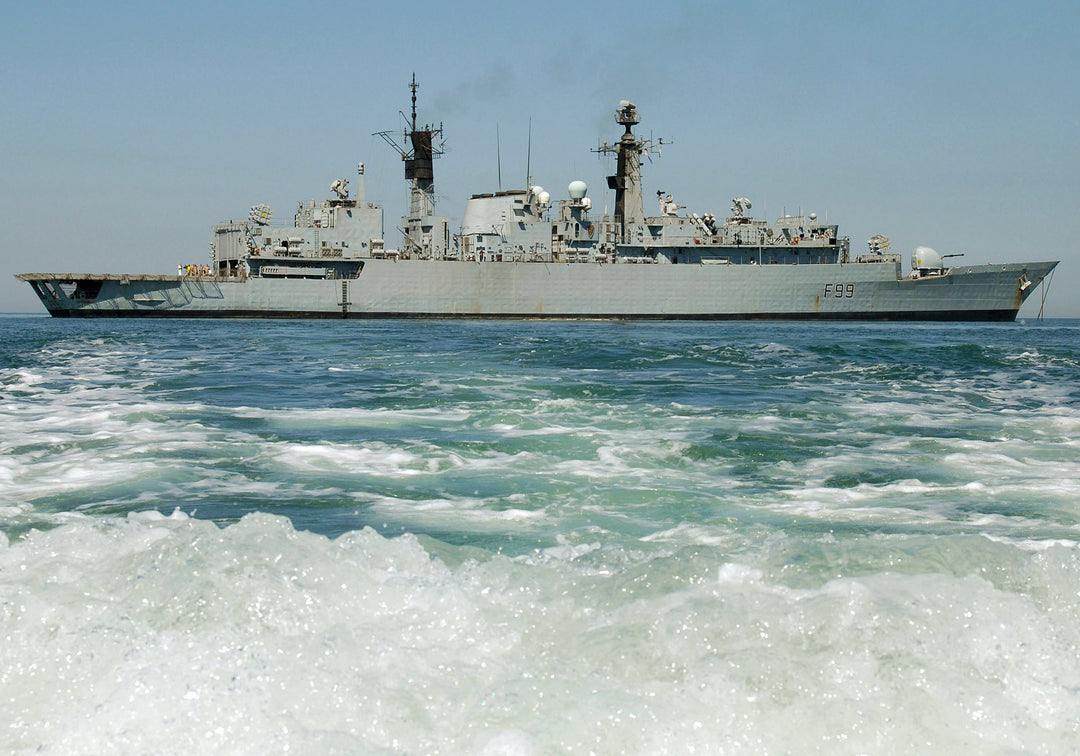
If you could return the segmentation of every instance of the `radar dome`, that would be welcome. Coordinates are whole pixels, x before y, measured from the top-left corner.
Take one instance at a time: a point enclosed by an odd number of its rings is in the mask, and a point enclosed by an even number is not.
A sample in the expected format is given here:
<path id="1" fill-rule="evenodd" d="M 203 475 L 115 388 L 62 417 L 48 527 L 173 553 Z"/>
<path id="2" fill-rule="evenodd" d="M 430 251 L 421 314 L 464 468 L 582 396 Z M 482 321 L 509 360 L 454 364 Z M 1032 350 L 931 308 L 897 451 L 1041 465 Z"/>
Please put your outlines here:
<path id="1" fill-rule="evenodd" d="M 931 248 L 926 246 L 917 246 L 912 253 L 911 264 L 913 269 L 918 270 L 941 270 L 943 267 L 943 258 L 938 252 Z"/>
<path id="2" fill-rule="evenodd" d="M 541 190 L 537 196 L 537 200 L 541 205 L 545 205 L 549 204 L 550 200 L 550 194 L 546 191 Z"/>
<path id="3" fill-rule="evenodd" d="M 587 192 L 587 185 L 584 181 L 576 180 L 569 183 L 568 190 L 571 199 L 579 200 L 585 197 Z"/>

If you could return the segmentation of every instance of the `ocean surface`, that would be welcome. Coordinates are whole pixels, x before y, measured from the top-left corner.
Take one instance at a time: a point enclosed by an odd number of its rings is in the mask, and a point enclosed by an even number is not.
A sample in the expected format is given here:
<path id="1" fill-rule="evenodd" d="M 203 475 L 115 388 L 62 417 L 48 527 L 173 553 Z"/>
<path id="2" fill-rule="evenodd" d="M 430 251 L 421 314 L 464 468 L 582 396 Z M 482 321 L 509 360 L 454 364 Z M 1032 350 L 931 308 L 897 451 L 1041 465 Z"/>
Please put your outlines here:
<path id="1" fill-rule="evenodd" d="M 66 754 L 153 753 L 307 754 L 1068 753 L 1080 745 L 1080 321 L 954 324 L 487 322 L 70 321 L 11 315 L 0 319 L 0 752 Z"/>

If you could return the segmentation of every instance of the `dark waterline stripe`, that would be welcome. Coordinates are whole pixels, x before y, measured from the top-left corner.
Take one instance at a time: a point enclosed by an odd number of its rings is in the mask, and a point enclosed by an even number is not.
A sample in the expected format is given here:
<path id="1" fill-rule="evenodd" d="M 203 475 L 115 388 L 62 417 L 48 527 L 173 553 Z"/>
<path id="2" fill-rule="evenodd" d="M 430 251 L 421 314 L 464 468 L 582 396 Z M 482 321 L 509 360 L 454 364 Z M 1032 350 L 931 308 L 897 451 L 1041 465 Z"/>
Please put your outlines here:
<path id="1" fill-rule="evenodd" d="M 131 318 L 240 319 L 369 319 L 391 320 L 430 319 L 449 320 L 586 320 L 593 321 L 625 320 L 678 321 L 750 321 L 754 320 L 793 321 L 891 321 L 1010 322 L 1016 319 L 1019 310 L 946 310 L 917 312 L 897 311 L 837 313 L 791 313 L 669 314 L 645 313 L 599 315 L 595 314 L 475 313 L 460 313 L 340 312 L 233 310 L 212 311 L 168 310 L 147 311 L 139 310 L 97 310 L 80 308 L 49 310 L 51 316 L 59 318 Z"/>

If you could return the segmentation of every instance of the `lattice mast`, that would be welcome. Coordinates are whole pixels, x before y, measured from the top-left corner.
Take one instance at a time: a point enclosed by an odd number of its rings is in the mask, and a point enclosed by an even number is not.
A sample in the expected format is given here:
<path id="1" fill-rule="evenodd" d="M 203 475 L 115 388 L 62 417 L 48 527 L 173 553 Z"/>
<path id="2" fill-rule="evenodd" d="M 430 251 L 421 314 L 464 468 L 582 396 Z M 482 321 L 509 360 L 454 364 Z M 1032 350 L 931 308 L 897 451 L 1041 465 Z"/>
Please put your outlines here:
<path id="1" fill-rule="evenodd" d="M 418 85 L 414 73 L 410 84 L 411 96 L 411 117 L 407 119 L 408 127 L 404 133 L 405 148 L 400 147 L 391 136 L 389 132 L 377 132 L 400 154 L 405 166 L 405 178 L 411 182 L 409 218 L 419 219 L 433 215 L 435 202 L 433 160 L 443 154 L 441 143 L 443 136 L 443 124 L 418 126 L 416 105 Z"/>

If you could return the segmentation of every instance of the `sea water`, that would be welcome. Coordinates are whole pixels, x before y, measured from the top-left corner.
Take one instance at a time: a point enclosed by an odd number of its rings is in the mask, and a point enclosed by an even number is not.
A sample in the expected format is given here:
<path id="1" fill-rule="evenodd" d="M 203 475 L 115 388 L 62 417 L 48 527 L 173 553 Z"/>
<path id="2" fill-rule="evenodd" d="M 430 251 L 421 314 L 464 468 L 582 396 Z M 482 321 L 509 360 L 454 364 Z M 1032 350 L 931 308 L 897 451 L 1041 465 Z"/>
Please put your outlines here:
<path id="1" fill-rule="evenodd" d="M 1080 325 L 1068 321 L 983 325 L 948 324 L 374 321 L 73 321 L 8 316 L 0 320 L 0 751 L 19 753 L 373 753 L 377 754 L 1069 752 L 1080 747 Z"/>

